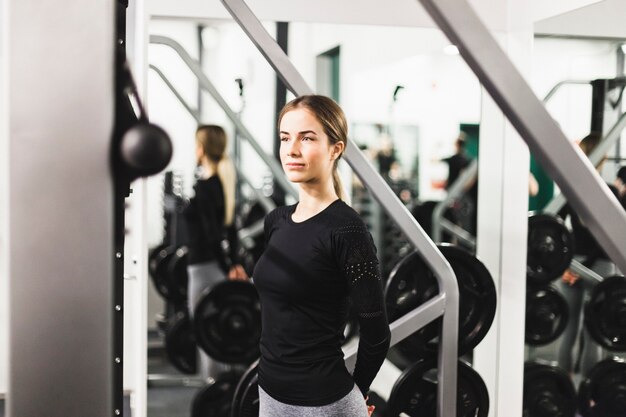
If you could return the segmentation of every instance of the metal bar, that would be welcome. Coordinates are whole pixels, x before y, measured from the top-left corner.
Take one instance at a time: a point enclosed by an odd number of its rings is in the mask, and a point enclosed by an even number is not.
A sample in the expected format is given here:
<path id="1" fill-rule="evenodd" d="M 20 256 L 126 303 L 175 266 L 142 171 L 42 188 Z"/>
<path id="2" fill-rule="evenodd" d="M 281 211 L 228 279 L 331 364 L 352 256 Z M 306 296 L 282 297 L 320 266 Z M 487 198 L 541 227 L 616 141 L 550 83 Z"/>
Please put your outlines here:
<path id="1" fill-rule="evenodd" d="M 445 295 L 440 294 L 390 324 L 390 329 L 392 334 L 391 339 L 390 346 L 393 346 L 421 328 L 425 326 L 441 316 L 445 313 L 446 304 Z M 352 369 L 356 361 L 356 355 L 358 346 L 355 342 L 344 349 L 344 355 L 347 368 Z"/>
<path id="2" fill-rule="evenodd" d="M 468 186 L 476 179 L 478 171 L 478 160 L 474 159 L 451 186 L 445 198 L 437 204 L 433 210 L 432 217 L 432 224 L 431 228 L 432 232 L 432 238 L 434 242 L 441 242 L 441 222 L 445 209 L 455 200 L 465 193 Z"/>
<path id="3" fill-rule="evenodd" d="M 590 163 L 595 167 L 600 163 L 607 153 L 615 143 L 620 141 L 621 133 L 626 127 L 626 113 L 623 113 L 619 118 L 603 140 L 600 143 L 592 152 L 589 156 Z M 549 213 L 556 214 L 566 204 L 566 198 L 562 192 L 553 198 L 546 206 L 543 211 Z"/>
<path id="4" fill-rule="evenodd" d="M 476 14 L 468 2 L 461 0 L 420 0 L 420 2 L 447 36 L 458 48 L 466 62 L 521 136 L 525 140 L 534 156 L 558 185 L 570 203 L 609 256 L 617 265 L 620 270 L 626 270 L 626 253 L 623 249 L 626 241 L 626 213 L 608 187 L 581 151 L 571 144 L 514 65 Z"/>
<path id="5" fill-rule="evenodd" d="M 565 80 L 560 82 L 559 82 L 554 86 L 551 89 L 545 96 L 542 100 L 544 104 L 547 103 L 560 88 L 565 85 L 589 85 L 591 84 L 591 80 Z"/>
<path id="6" fill-rule="evenodd" d="M 454 235 L 463 244 L 473 251 L 475 251 L 476 247 L 476 242 L 475 237 L 468 232 L 468 231 L 444 218 L 440 220 L 441 229 L 445 230 L 450 233 Z"/>
<path id="7" fill-rule="evenodd" d="M 198 79 L 200 86 L 210 94 L 230 119 L 235 125 L 237 129 L 253 148 L 270 169 L 274 177 L 285 191 L 297 199 L 299 195 L 291 183 L 287 180 L 281 167 L 274 159 L 268 156 L 234 112 L 203 72 L 198 62 L 192 58 L 180 44 L 172 39 L 164 36 L 154 35 L 150 35 L 150 43 L 155 44 L 159 44 L 168 46 L 176 52 Z"/>
<path id="8" fill-rule="evenodd" d="M 196 110 L 192 108 L 180 94 L 178 91 L 160 69 L 150 63 L 149 69 L 153 70 L 162 80 L 176 97 L 178 100 L 192 116 L 193 116 L 197 123 L 200 123 L 201 118 L 200 117 L 200 113 Z"/>
<path id="9" fill-rule="evenodd" d="M 574 272 L 579 275 L 584 279 L 589 282 L 595 284 L 602 282 L 604 278 L 598 274 L 594 271 L 588 268 L 576 260 L 572 260 L 570 265 L 570 269 Z"/>
<path id="10" fill-rule="evenodd" d="M 458 333 L 458 313 L 459 295 L 458 284 L 452 268 L 433 242 L 429 238 L 408 210 L 401 202 L 359 149 L 353 141 L 349 141 L 344 157 L 364 184 L 416 248 L 437 279 L 445 304 L 439 350 L 438 416 L 453 416 L 456 412 L 456 404 Z M 250 38 L 291 91 L 298 96 L 313 92 L 284 52 L 265 29 L 243 0 L 221 0 L 225 7 Z M 355 357 L 353 352 L 346 360 Z M 392 338 L 397 337 L 392 329 Z"/>
<path id="11" fill-rule="evenodd" d="M 2 130 L 6 133 L 7 167 L 1 170 L 7 176 L 6 224 L 11 226 L 7 232 L 8 291 L 7 298 L 9 363 L 6 415 L 16 417 L 29 416 L 64 417 L 111 417 L 124 411 L 113 407 L 121 391 L 116 389 L 116 378 L 123 365 L 121 358 L 116 362 L 116 317 L 123 313 L 115 309 L 115 290 L 122 285 L 115 273 L 124 256 L 116 252 L 114 175 L 111 162 L 115 109 L 116 1 L 99 1 L 88 4 L 81 0 L 68 0 L 61 5 L 37 0 L 11 0 L 2 2 L 2 45 L 11 45 L 2 56 L 2 85 L 10 86 L 0 99 L 7 114 Z M 28 99 L 32 92 L 37 92 L 37 100 Z M 46 67 L 45 77 L 39 72 Z"/>

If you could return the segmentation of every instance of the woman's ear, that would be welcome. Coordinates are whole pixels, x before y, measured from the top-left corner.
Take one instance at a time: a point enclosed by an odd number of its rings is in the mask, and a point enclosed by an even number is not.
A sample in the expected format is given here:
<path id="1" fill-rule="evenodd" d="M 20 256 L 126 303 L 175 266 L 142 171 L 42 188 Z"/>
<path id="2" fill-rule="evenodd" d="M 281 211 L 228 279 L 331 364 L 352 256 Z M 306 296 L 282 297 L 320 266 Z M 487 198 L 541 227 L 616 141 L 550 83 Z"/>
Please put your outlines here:
<path id="1" fill-rule="evenodd" d="M 334 160 L 338 159 L 343 153 L 345 149 L 345 142 L 339 141 L 333 145 L 332 144 L 332 148 L 331 159 Z"/>

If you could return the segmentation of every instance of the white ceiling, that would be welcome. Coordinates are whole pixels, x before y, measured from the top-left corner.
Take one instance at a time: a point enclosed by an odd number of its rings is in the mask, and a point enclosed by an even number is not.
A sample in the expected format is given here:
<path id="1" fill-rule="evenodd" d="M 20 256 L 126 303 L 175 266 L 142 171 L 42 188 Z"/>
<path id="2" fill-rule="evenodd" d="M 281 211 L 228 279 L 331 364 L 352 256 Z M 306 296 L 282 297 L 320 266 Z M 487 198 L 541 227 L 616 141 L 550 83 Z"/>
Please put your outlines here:
<path id="1" fill-rule="evenodd" d="M 247 3 L 260 20 L 309 22 L 422 27 L 431 28 L 436 26 L 417 0 L 287 0 L 248 0 Z M 171 17 L 201 19 L 232 19 L 220 0 L 151 0 L 146 3 L 150 14 L 155 17 Z M 522 5 L 519 9 L 523 10 L 528 0 L 469 0 L 481 18 L 492 31 L 504 31 L 512 24 L 511 19 L 516 19 L 516 5 Z M 536 21 L 549 18 L 581 7 L 600 2 L 602 0 L 531 0 L 532 4 L 532 20 Z M 610 1 L 626 2 L 626 0 L 606 0 Z"/>
<path id="2" fill-rule="evenodd" d="M 535 23 L 535 32 L 543 34 L 594 37 L 605 37 L 626 38 L 626 0 L 605 0 L 575 10 L 539 21 Z"/>

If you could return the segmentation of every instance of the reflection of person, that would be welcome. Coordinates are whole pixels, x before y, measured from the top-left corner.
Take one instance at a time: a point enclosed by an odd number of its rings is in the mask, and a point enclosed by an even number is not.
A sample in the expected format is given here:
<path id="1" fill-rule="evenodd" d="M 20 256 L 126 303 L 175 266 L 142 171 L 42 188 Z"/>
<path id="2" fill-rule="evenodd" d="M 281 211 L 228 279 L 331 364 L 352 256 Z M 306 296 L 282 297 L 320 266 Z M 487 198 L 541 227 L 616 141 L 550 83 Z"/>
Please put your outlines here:
<path id="1" fill-rule="evenodd" d="M 194 309 L 203 291 L 220 281 L 224 280 L 226 276 L 231 279 L 247 279 L 244 269 L 237 261 L 238 243 L 237 234 L 234 224 L 235 190 L 235 173 L 231 161 L 225 156 L 226 144 L 226 134 L 220 126 L 210 125 L 199 126 L 196 133 L 196 148 L 197 164 L 202 173 L 194 185 L 195 192 L 184 212 L 189 236 L 188 269 L 188 306 L 192 319 Z M 209 359 L 205 352 L 200 352 L 200 373 L 204 376 L 212 376 L 219 371 L 227 368 Z M 223 249 L 225 236 L 228 243 L 228 253 Z"/>
<path id="2" fill-rule="evenodd" d="M 284 107 L 278 119 L 281 143 L 280 156 L 283 168 L 289 180 L 299 185 L 299 203 L 289 206 L 279 207 L 267 215 L 265 222 L 266 249 L 254 269 L 254 280 L 260 296 L 262 312 L 261 354 L 259 368 L 260 417 L 291 416 L 310 416 L 365 417 L 373 411 L 373 406 L 365 406 L 369 387 L 385 358 L 390 342 L 390 334 L 383 296 L 380 271 L 372 238 L 360 216 L 342 200 L 343 191 L 337 170 L 337 163 L 345 149 L 347 138 L 347 123 L 343 112 L 335 102 L 323 95 L 299 96 Z M 351 376 L 346 369 L 341 347 L 350 304 L 353 312 L 358 315 L 360 335 L 356 366 Z"/>
<path id="3" fill-rule="evenodd" d="M 567 269 L 558 285 L 568 302 L 569 312 L 569 318 L 567 326 L 562 336 L 559 352 L 559 364 L 562 368 L 571 373 L 579 371 L 583 374 L 602 358 L 602 348 L 594 342 L 583 327 L 582 316 L 584 302 L 589 296 L 590 289 L 586 287 L 586 283 L 579 279 L 578 275 Z M 568 203 L 559 214 L 565 219 L 569 217 L 574 237 L 574 257 L 581 263 L 604 277 L 615 273 L 615 267 L 598 243 L 573 209 Z M 601 140 L 600 134 L 591 133 L 580 141 L 579 146 L 588 157 Z M 600 171 L 604 160 L 596 167 Z M 574 351 L 578 352 L 574 361 Z M 614 187 L 609 187 L 615 192 Z"/>
<path id="4" fill-rule="evenodd" d="M 448 164 L 449 169 L 445 189 L 448 190 L 454 183 L 460 175 L 463 170 L 469 165 L 470 161 L 465 151 L 465 143 L 466 134 L 461 131 L 455 142 L 455 153 L 449 157 L 442 159 L 442 161 Z"/>

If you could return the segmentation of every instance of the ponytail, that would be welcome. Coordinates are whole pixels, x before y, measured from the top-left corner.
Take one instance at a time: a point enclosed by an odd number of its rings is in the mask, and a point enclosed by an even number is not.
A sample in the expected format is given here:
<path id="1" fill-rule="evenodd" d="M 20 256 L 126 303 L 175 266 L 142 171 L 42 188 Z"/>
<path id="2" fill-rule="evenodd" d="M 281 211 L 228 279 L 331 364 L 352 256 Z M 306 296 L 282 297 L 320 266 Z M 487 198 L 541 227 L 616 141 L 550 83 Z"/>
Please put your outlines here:
<path id="1" fill-rule="evenodd" d="M 336 161 L 333 168 L 332 178 L 333 180 L 333 184 L 335 192 L 339 198 L 340 199 L 345 201 L 346 197 L 341 178 L 340 177 L 339 172 L 337 166 L 337 161 Z"/>
<path id="2" fill-rule="evenodd" d="M 226 226 L 230 226 L 234 222 L 235 204 L 236 174 L 234 165 L 229 157 L 225 156 L 217 163 L 217 174 L 222 185 L 224 196 L 224 214 L 225 212 L 224 223 Z"/>

